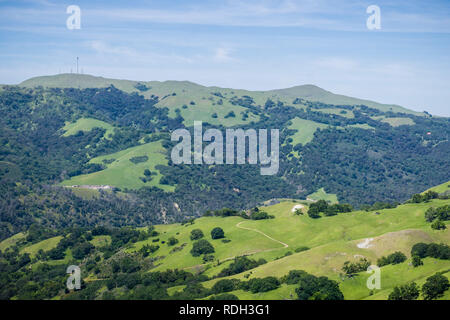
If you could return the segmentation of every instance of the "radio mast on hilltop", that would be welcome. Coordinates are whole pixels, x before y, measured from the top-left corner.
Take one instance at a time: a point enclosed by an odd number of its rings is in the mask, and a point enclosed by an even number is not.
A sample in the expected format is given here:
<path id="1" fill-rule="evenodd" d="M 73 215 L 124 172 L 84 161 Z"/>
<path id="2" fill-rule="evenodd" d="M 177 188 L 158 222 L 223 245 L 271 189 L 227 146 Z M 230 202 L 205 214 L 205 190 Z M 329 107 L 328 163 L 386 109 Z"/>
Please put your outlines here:
<path id="1" fill-rule="evenodd" d="M 79 73 L 78 69 L 79 71 L 78 63 L 79 65 L 79 58 L 77 55 L 76 60 L 76 71 L 77 69 L 76 73 L 78 74 Z"/>

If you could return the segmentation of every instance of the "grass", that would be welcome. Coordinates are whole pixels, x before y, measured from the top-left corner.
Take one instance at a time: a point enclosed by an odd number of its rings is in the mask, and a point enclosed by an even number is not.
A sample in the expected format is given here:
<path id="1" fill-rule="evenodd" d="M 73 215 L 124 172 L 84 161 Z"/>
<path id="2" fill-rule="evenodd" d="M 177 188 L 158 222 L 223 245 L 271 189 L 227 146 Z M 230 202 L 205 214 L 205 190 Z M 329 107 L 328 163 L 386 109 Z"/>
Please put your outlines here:
<path id="1" fill-rule="evenodd" d="M 367 124 L 351 124 L 353 125 L 349 125 L 346 127 L 358 128 L 368 130 L 375 130 L 375 128 Z"/>
<path id="2" fill-rule="evenodd" d="M 162 146 L 160 141 L 156 141 L 123 150 L 116 153 L 98 157 L 91 159 L 90 163 L 104 164 L 107 168 L 97 172 L 73 177 L 63 182 L 62 185 L 108 185 L 121 188 L 137 189 L 144 186 L 155 186 L 167 191 L 174 191 L 174 186 L 162 185 L 159 182 L 162 176 L 155 166 L 160 165 L 167 165 L 167 160 L 165 156 L 165 150 Z M 144 170 L 147 169 L 157 174 L 152 176 L 152 181 L 145 183 L 139 178 L 144 176 Z M 130 159 L 139 156 L 147 156 L 148 160 L 136 164 L 130 161 Z M 115 160 L 111 163 L 105 163 L 104 160 Z"/>
<path id="3" fill-rule="evenodd" d="M 20 232 L 0 242 L 0 251 L 4 251 L 10 247 L 14 245 L 19 241 L 25 238 L 26 237 L 26 233 Z"/>
<path id="4" fill-rule="evenodd" d="M 292 145 L 300 144 L 304 145 L 312 141 L 314 137 L 314 133 L 315 133 L 317 129 L 323 129 L 328 127 L 328 125 L 323 124 L 309 120 L 305 120 L 297 117 L 291 120 L 292 124 L 287 128 L 297 130 L 297 131 L 292 137 L 293 140 Z"/>
<path id="5" fill-rule="evenodd" d="M 107 139 L 111 139 L 110 137 L 114 132 L 114 127 L 107 123 L 96 119 L 88 118 L 79 118 L 76 122 L 72 123 L 67 123 L 62 129 L 64 132 L 63 136 L 70 136 L 75 134 L 81 131 L 86 132 L 90 131 L 95 128 L 101 128 L 106 130 L 104 136 Z"/>
<path id="6" fill-rule="evenodd" d="M 39 250 L 48 251 L 56 247 L 59 242 L 63 237 L 61 236 L 57 236 L 39 242 L 35 244 L 22 248 L 20 251 L 21 254 L 28 253 L 30 254 L 30 257 L 35 257 Z"/>
<path id="7" fill-rule="evenodd" d="M 82 188 L 78 187 L 73 187 L 69 189 L 77 196 L 82 198 L 86 200 L 91 200 L 95 198 L 98 198 L 100 194 L 99 190 Z"/>
<path id="8" fill-rule="evenodd" d="M 444 193 L 446 191 L 450 190 L 450 181 L 449 181 L 442 184 L 429 189 L 427 191 L 431 190 L 440 193 Z"/>
<path id="9" fill-rule="evenodd" d="M 389 124 L 393 127 L 397 127 L 403 125 L 414 125 L 415 123 L 411 118 L 401 117 L 393 117 L 389 118 L 379 117 L 375 117 L 382 122 L 388 123 Z"/>
<path id="10" fill-rule="evenodd" d="M 317 111 L 328 114 L 332 114 L 341 116 L 347 118 L 354 118 L 354 114 L 353 111 L 339 108 L 323 108 L 325 109 L 321 109 L 317 110 Z"/>
<path id="11" fill-rule="evenodd" d="M 313 193 L 307 196 L 307 198 L 314 200 L 324 200 L 331 203 L 338 203 L 337 195 L 335 194 L 329 194 L 323 189 L 325 188 L 320 188 L 320 189 Z"/>
<path id="12" fill-rule="evenodd" d="M 107 246 L 111 244 L 111 237 L 108 235 L 102 235 L 100 236 L 94 236 L 92 240 L 89 241 L 90 243 L 96 247 L 103 247 Z"/>

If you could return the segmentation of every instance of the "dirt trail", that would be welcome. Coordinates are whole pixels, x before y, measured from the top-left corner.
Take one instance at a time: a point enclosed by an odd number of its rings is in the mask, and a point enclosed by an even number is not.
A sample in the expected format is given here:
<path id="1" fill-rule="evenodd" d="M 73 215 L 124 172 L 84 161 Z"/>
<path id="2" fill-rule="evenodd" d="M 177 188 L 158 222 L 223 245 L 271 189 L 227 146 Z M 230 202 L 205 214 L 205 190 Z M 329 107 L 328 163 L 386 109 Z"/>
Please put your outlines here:
<path id="1" fill-rule="evenodd" d="M 273 241 L 277 242 L 281 244 L 286 248 L 290 247 L 289 246 L 289 245 L 285 243 L 271 237 L 261 231 L 256 229 L 248 228 L 240 226 L 241 222 L 242 223 L 246 221 L 242 221 L 237 224 L 236 225 L 237 228 L 239 228 L 243 229 L 257 232 L 268 238 Z M 268 249 L 265 251 L 270 250 L 274 250 L 272 249 Z"/>

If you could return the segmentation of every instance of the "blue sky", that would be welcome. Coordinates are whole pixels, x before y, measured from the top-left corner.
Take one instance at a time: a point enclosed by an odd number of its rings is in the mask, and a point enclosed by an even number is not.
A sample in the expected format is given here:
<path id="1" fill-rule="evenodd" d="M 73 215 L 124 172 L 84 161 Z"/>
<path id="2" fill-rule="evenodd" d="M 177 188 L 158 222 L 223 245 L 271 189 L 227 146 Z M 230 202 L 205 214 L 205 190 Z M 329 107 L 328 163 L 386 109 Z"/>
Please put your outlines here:
<path id="1" fill-rule="evenodd" d="M 426 110 L 437 115 L 450 116 L 450 58 L 450 1 L 378 1 L 293 0 L 209 1 L 58 1 L 50 0 L 0 1 L 0 84 L 14 84 L 34 76 L 75 71 L 75 58 L 80 56 L 80 68 L 84 73 L 115 78 L 139 80 L 188 80 L 205 85 L 261 90 L 281 88 L 304 84 L 314 84 L 333 92 L 388 103 L 394 103 L 419 111 Z M 81 30 L 68 30 L 66 25 L 68 5 L 78 5 L 81 9 Z M 366 7 L 377 4 L 381 10 L 381 30 L 368 30 Z"/>

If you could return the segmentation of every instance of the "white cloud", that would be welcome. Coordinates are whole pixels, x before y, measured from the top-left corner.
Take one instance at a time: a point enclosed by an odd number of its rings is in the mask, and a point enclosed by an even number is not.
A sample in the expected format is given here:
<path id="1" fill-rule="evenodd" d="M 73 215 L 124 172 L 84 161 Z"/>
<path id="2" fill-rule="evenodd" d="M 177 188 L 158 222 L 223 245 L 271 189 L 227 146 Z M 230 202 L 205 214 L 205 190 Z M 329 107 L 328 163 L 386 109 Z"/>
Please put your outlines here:
<path id="1" fill-rule="evenodd" d="M 235 60 L 231 55 L 230 56 L 232 50 L 228 48 L 220 47 L 215 50 L 214 58 L 213 56 L 214 61 L 219 62 L 227 62 Z"/>

